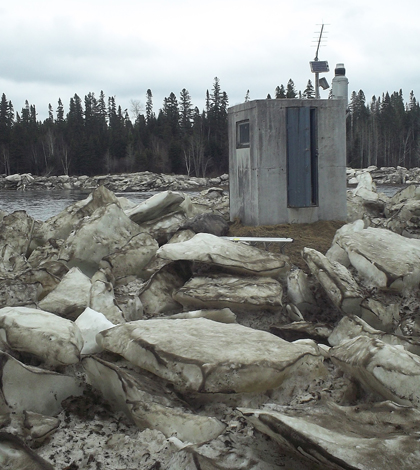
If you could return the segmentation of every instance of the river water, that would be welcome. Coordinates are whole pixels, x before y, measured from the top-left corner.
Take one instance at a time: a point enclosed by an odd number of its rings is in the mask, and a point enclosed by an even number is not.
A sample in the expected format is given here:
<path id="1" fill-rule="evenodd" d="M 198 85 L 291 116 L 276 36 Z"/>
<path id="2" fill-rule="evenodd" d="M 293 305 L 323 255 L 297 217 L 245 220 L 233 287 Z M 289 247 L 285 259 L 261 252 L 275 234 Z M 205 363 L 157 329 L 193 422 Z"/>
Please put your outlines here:
<path id="1" fill-rule="evenodd" d="M 45 220 L 57 214 L 73 203 L 86 198 L 90 193 L 90 191 L 70 190 L 50 190 L 46 191 L 34 190 L 20 191 L 4 190 L 0 190 L 0 209 L 8 213 L 18 210 L 24 210 L 31 216 L 37 220 Z M 158 192 L 126 192 L 124 193 L 115 193 L 118 197 L 123 196 L 136 203 L 142 202 Z"/>
<path id="2" fill-rule="evenodd" d="M 89 195 L 90 191 L 70 190 L 51 190 L 47 191 L 33 190 L 22 191 L 0 190 L 0 209 L 8 213 L 18 210 L 24 210 L 31 216 L 37 220 L 45 220 L 57 214 L 73 203 L 85 198 Z M 123 196 L 138 204 L 158 193 L 156 192 L 132 192 L 116 193 L 117 196 Z M 389 197 L 405 186 L 401 185 L 378 185 L 377 190 L 384 193 Z"/>

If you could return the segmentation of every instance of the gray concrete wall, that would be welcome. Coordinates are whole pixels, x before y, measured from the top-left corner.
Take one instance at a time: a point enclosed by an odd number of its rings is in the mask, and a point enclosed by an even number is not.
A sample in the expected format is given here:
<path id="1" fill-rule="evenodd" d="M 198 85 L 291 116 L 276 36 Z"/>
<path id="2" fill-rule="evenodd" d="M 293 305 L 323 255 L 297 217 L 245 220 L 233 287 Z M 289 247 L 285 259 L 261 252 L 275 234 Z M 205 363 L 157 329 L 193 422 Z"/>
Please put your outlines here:
<path id="1" fill-rule="evenodd" d="M 345 220 L 347 215 L 346 202 L 346 154 L 345 105 L 344 100 L 319 100 L 274 99 L 252 101 L 229 108 L 230 201 L 230 219 L 240 218 L 245 225 L 270 225 L 282 223 L 310 223 L 319 220 Z M 288 208 L 287 189 L 287 140 L 286 117 L 287 107 L 304 107 L 317 108 L 318 172 L 318 184 L 319 192 L 318 205 L 304 208 Z M 236 148 L 236 122 L 249 119 L 250 127 L 250 148 Z"/>

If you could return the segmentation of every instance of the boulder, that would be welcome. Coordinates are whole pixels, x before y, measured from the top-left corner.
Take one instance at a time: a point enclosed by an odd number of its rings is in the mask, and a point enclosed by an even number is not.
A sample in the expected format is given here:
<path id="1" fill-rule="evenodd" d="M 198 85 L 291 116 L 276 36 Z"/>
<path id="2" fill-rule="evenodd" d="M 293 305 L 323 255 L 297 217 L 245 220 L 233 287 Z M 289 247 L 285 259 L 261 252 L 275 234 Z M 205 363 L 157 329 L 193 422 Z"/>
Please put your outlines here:
<path id="1" fill-rule="evenodd" d="M 306 406 L 297 408 L 288 406 L 280 407 L 275 411 L 244 408 L 239 409 L 246 419 L 252 423 L 257 430 L 266 434 L 282 446 L 294 451 L 301 458 L 305 458 L 309 469 L 315 464 L 319 464 L 319 468 L 334 469 L 382 470 L 391 469 L 410 470 L 420 465 L 420 455 L 418 451 L 418 428 L 420 424 L 420 412 L 410 407 L 403 407 L 391 402 L 386 402 L 345 407 L 329 402 L 325 406 L 310 407 Z"/>
<path id="2" fill-rule="evenodd" d="M 112 404 L 115 409 L 124 411 L 135 423 L 141 429 L 149 428 L 158 430 L 168 437 L 175 436 L 182 441 L 189 443 L 199 444 L 213 439 L 223 432 L 226 426 L 215 418 L 191 413 L 179 399 L 156 381 L 144 375 L 126 371 L 115 365 L 95 357 L 90 357 L 83 360 L 83 365 L 90 383 L 101 392 L 105 399 Z"/>
<path id="3" fill-rule="evenodd" d="M 374 392 L 386 399 L 394 401 L 402 405 L 420 407 L 420 390 L 418 385 L 420 378 L 420 357 L 407 351 L 401 346 L 390 345 L 378 339 L 363 335 L 351 339 L 331 348 L 330 353 L 331 360 L 346 373 L 358 381 L 369 391 Z"/>
<path id="4" fill-rule="evenodd" d="M 213 235 L 205 233 L 199 233 L 189 240 L 181 243 L 163 245 L 157 252 L 157 257 L 167 260 L 182 260 L 191 261 L 195 263 L 205 263 L 231 273 L 276 277 L 285 277 L 289 270 L 289 265 L 286 257 L 282 255 L 277 255 L 253 247 L 223 239 Z"/>
<path id="5" fill-rule="evenodd" d="M 288 376 L 293 375 L 302 363 L 308 361 L 316 364 L 322 361 L 321 357 L 315 354 L 313 349 L 305 345 L 297 345 L 289 343 L 269 333 L 252 329 L 236 324 L 223 324 L 202 318 L 193 319 L 163 320 L 159 319 L 130 322 L 99 333 L 97 339 L 100 345 L 108 350 L 121 355 L 134 364 L 173 383 L 178 390 L 206 393 L 221 393 L 262 392 L 279 387 Z"/>
<path id="6" fill-rule="evenodd" d="M 277 280 L 262 276 L 253 276 L 241 277 L 230 275 L 209 275 L 205 277 L 200 276 L 194 277 L 184 284 L 173 296 L 174 300 L 183 305 L 185 309 L 213 309 L 230 308 L 233 312 L 238 313 L 246 311 L 254 311 L 268 310 L 275 311 L 281 309 L 283 289 L 281 284 Z"/>
<path id="7" fill-rule="evenodd" d="M 83 341 L 80 331 L 74 323 L 51 313 L 37 309 L 22 307 L 5 307 L 0 310 L 0 336 L 8 348 L 14 351 L 29 353 L 50 366 L 59 366 L 73 364 L 79 362 Z"/>
<path id="8" fill-rule="evenodd" d="M 90 279 L 77 268 L 73 266 L 62 279 L 55 289 L 54 289 L 40 301 L 38 305 L 40 309 L 57 314 L 63 317 L 75 320 L 78 316 L 89 304 L 90 299 L 91 283 Z"/>

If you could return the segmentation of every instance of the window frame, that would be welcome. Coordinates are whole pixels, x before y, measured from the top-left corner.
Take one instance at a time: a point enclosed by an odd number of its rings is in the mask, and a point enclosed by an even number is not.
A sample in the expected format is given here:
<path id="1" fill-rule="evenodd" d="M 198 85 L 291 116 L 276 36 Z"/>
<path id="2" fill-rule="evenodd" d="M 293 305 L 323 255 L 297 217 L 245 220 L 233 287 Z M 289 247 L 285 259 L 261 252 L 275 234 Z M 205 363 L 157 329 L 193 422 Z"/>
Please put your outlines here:
<path id="1" fill-rule="evenodd" d="M 236 148 L 238 149 L 245 148 L 249 148 L 250 146 L 251 136 L 250 127 L 250 123 L 249 119 L 244 119 L 246 120 L 237 121 L 236 124 Z M 246 126 L 248 126 L 248 132 L 247 130 L 248 137 L 247 141 L 243 140 L 243 131 L 240 129 Z"/>

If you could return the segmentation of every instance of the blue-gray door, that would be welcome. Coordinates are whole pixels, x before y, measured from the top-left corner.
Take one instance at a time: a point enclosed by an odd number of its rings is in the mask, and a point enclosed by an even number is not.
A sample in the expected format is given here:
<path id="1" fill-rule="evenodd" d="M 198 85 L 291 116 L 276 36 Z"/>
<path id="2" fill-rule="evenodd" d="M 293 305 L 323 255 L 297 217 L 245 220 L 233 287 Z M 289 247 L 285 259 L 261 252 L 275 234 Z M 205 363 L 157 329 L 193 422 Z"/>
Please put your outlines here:
<path id="1" fill-rule="evenodd" d="M 298 108 L 287 108 L 287 165 L 288 187 L 288 207 L 306 207 L 313 206 L 318 204 L 318 185 L 317 162 L 316 127 L 316 110 L 308 107 L 302 107 Z"/>

